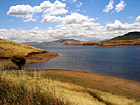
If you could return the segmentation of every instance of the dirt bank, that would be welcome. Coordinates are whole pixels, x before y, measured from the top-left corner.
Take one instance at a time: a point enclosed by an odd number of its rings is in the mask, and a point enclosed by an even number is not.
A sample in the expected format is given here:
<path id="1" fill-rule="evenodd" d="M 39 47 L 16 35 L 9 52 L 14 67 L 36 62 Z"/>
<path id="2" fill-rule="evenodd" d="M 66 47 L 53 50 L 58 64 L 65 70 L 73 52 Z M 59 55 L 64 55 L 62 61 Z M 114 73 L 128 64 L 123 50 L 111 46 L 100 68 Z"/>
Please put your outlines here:
<path id="1" fill-rule="evenodd" d="M 59 54 L 52 52 L 44 52 L 46 53 L 42 53 L 34 54 L 36 53 L 31 54 L 26 57 L 27 60 L 25 65 L 28 65 L 35 64 L 43 62 L 48 61 L 58 56 L 59 56 Z M 0 59 L 1 66 L 2 64 L 5 68 L 6 69 L 15 69 L 18 67 L 13 63 L 11 62 L 10 58 L 6 58 L 8 59 Z"/>

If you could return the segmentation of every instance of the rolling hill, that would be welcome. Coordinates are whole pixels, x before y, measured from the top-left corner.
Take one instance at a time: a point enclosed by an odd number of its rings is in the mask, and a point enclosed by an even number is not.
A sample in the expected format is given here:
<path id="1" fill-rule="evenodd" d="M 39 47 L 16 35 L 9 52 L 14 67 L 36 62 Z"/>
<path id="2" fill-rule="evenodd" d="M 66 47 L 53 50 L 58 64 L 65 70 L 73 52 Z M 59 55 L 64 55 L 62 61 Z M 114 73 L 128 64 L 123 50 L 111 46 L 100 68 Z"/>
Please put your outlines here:
<path id="1" fill-rule="evenodd" d="M 39 53 L 44 51 L 45 50 L 33 47 L 18 43 L 15 42 L 2 39 L 0 39 L 0 58 L 5 58 L 9 57 L 13 55 L 25 55 L 25 56 L 29 54 L 30 53 Z"/>
<path id="2" fill-rule="evenodd" d="M 46 41 L 42 42 L 24 42 L 21 44 L 32 45 L 45 44 L 72 44 L 79 43 L 83 42 L 78 40 L 72 39 L 58 39 L 60 40 L 56 40 L 49 42 L 44 42 Z"/>
<path id="3" fill-rule="evenodd" d="M 83 42 L 78 40 L 72 39 L 60 39 L 58 40 L 53 41 L 51 42 L 46 43 L 48 44 L 70 44 L 79 43 Z"/>
<path id="4" fill-rule="evenodd" d="M 139 39 L 140 37 L 140 32 L 130 32 L 126 34 L 125 35 L 116 37 L 110 40 L 132 40 Z"/>

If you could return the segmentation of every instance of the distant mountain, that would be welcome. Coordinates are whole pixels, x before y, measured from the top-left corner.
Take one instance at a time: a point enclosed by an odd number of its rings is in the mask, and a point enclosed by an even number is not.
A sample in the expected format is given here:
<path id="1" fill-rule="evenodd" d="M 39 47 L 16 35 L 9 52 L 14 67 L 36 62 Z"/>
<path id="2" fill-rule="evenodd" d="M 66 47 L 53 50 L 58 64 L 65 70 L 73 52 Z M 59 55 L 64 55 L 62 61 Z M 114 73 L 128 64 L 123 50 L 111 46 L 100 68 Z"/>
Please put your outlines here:
<path id="1" fill-rule="evenodd" d="M 72 39 L 58 39 L 60 40 L 56 40 L 51 42 L 47 42 L 47 44 L 70 44 L 81 43 L 83 42 L 78 40 Z"/>
<path id="2" fill-rule="evenodd" d="M 140 39 L 140 32 L 130 32 L 126 34 L 125 35 L 116 37 L 110 40 L 131 40 Z"/>
<path id="3" fill-rule="evenodd" d="M 49 42 L 23 42 L 23 44 L 30 45 L 44 44 L 69 44 L 82 43 L 84 41 L 81 41 L 73 39 L 61 39 L 57 40 Z"/>
<path id="4" fill-rule="evenodd" d="M 41 43 L 37 42 L 22 42 L 22 44 L 29 45 L 37 45 Z"/>
<path id="5" fill-rule="evenodd" d="M 68 45 L 72 46 L 70 45 L 77 46 L 140 46 L 140 32 L 130 32 L 126 34 L 125 35 L 116 37 L 110 40 L 108 40 L 100 42 L 89 42 L 79 43 L 71 44 L 67 44 L 68 47 Z"/>

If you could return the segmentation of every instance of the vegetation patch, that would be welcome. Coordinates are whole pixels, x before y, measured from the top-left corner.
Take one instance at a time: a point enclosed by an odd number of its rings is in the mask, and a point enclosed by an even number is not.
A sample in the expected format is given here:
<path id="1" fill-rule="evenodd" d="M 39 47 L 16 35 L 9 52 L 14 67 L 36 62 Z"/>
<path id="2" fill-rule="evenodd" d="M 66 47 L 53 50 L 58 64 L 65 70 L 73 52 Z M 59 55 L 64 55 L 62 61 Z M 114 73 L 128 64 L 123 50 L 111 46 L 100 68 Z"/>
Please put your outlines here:
<path id="1" fill-rule="evenodd" d="M 0 58 L 6 58 L 10 57 L 14 55 L 22 55 L 26 56 L 30 53 L 36 52 L 36 53 L 40 52 L 40 53 L 44 51 L 45 50 L 41 49 L 29 46 L 19 43 L 17 43 L 15 42 L 2 39 L 0 39 Z"/>
<path id="2" fill-rule="evenodd" d="M 54 80 L 46 78 L 43 77 L 41 72 L 37 72 L 35 71 L 31 73 L 32 72 L 22 71 L 0 71 L 0 104 L 11 104 L 16 105 L 20 104 L 39 105 L 39 104 L 44 105 L 139 105 L 140 103 L 140 102 L 133 99 L 127 99 L 126 97 L 112 94 L 107 92 L 105 92 L 95 89 L 87 88 L 69 83 L 63 82 L 57 81 L 59 80 Z"/>

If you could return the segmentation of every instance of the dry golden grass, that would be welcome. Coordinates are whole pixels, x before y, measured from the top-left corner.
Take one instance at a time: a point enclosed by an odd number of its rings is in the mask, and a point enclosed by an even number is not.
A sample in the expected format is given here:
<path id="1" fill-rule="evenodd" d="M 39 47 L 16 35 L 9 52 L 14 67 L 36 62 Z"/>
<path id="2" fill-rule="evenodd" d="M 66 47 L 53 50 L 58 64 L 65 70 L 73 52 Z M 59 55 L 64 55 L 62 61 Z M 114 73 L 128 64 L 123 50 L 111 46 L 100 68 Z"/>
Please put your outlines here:
<path id="1" fill-rule="evenodd" d="M 1 103 L 8 104 L 13 101 L 10 100 L 16 100 L 12 102 L 15 104 L 20 104 L 24 101 L 23 100 L 17 101 L 19 100 L 18 97 L 20 97 L 23 95 L 25 101 L 29 104 L 41 104 L 43 105 L 47 103 L 48 101 L 48 104 L 46 105 L 140 105 L 140 102 L 138 102 L 133 99 L 127 99 L 126 97 L 117 95 L 113 95 L 113 94 L 97 90 L 97 89 L 84 88 L 84 87 L 76 85 L 70 83 L 66 83 L 58 81 L 45 78 L 43 78 L 41 72 L 36 72 L 34 71 L 32 75 L 27 72 L 23 71 L 16 71 L 18 72 L 12 71 L 0 71 L 0 93 L 1 91 L 0 101 Z M 4 91 L 9 91 L 12 87 L 12 91 L 9 93 Z M 20 91 L 21 91 L 25 92 L 21 94 Z M 16 94 L 15 96 L 15 93 L 18 93 L 18 95 Z M 6 90 L 3 89 L 7 88 L 6 89 Z M 6 87 L 9 86 L 8 88 Z M 10 99 L 13 98 L 15 99 Z"/>
<path id="2" fill-rule="evenodd" d="M 2 39 L 0 39 L 0 57 L 9 57 L 15 55 L 25 55 L 25 56 L 30 53 L 35 52 L 43 52 L 44 50 L 37 48 L 33 47 L 18 43 L 15 42 Z"/>

